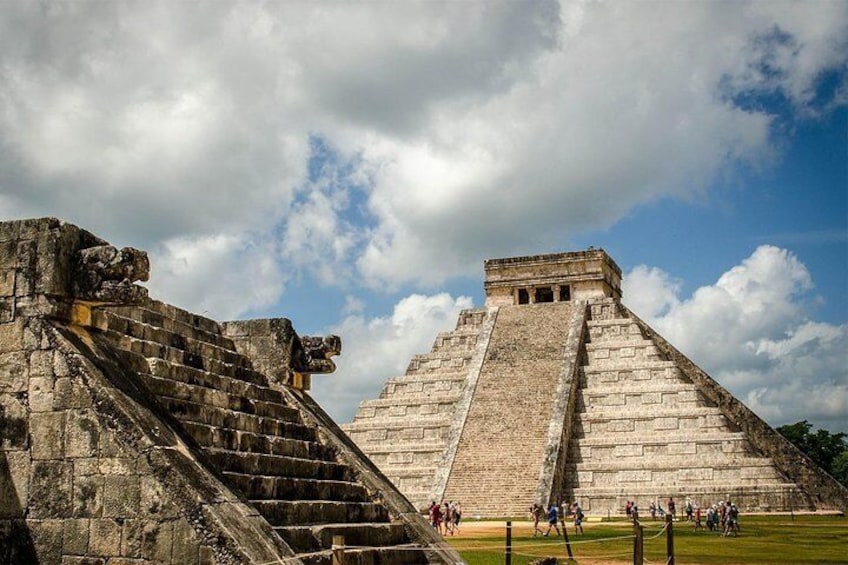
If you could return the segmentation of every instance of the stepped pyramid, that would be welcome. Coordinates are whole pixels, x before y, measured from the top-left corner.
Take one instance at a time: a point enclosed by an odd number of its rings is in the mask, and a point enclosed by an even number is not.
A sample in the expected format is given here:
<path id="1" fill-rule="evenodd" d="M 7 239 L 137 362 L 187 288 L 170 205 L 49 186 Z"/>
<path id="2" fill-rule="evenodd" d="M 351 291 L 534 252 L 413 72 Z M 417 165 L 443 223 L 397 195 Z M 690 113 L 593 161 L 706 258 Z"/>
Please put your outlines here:
<path id="1" fill-rule="evenodd" d="M 848 491 L 621 304 L 621 269 L 602 249 L 584 251 L 485 261 L 486 308 L 462 311 L 455 330 L 438 335 L 430 353 L 414 356 L 404 376 L 388 379 L 378 399 L 361 402 L 354 421 L 341 427 L 419 509 L 436 500 L 460 500 L 465 516 L 494 517 L 524 516 L 532 502 L 543 504 L 577 500 L 589 514 L 623 514 L 626 500 L 634 500 L 644 508 L 653 500 L 664 504 L 669 496 L 703 505 L 730 499 L 744 511 L 780 511 L 846 508 Z"/>
<path id="2" fill-rule="evenodd" d="M 0 222 L 0 563 L 97 564 L 331 564 L 334 536 L 344 536 L 345 561 L 354 565 L 461 563 L 460 556 L 448 547 L 407 501 L 308 395 L 309 375 L 335 369 L 330 358 L 340 350 L 339 338 L 298 336 L 286 318 L 219 323 L 149 298 L 145 289 L 132 282 L 147 279 L 149 266 L 146 253 L 130 248 L 119 250 L 78 227 L 50 219 Z"/>

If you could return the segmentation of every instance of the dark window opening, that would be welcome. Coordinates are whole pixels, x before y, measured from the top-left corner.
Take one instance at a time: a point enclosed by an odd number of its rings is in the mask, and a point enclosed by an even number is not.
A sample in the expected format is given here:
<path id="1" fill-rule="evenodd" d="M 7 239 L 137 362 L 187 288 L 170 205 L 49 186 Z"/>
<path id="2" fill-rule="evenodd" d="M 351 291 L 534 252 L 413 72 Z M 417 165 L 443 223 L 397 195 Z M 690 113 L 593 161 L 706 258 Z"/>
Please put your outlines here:
<path id="1" fill-rule="evenodd" d="M 553 290 L 548 287 L 544 287 L 535 289 L 535 303 L 554 302 L 554 297 Z"/>
<path id="2" fill-rule="evenodd" d="M 570 285 L 563 285 L 559 287 L 559 301 L 570 301 L 571 297 L 570 290 Z"/>
<path id="3" fill-rule="evenodd" d="M 529 302 L 529 294 L 527 290 L 525 289 L 519 289 L 518 292 L 518 304 L 528 304 Z"/>

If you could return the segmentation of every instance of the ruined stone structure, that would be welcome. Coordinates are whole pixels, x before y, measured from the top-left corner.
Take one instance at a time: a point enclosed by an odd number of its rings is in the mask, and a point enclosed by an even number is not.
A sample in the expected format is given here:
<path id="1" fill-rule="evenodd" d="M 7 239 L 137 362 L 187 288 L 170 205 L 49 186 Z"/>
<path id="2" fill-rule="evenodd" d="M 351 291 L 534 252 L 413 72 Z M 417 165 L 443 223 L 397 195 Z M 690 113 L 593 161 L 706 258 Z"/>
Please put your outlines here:
<path id="1" fill-rule="evenodd" d="M 602 249 L 577 252 L 485 261 L 486 308 L 461 312 L 455 331 L 439 334 L 430 353 L 413 357 L 405 375 L 388 379 L 378 399 L 362 402 L 353 422 L 342 427 L 414 504 L 423 508 L 432 500 L 461 500 L 465 515 L 487 517 L 525 516 L 531 504 L 579 500 L 584 510 L 595 514 L 622 513 L 626 500 L 636 500 L 644 509 L 653 499 L 663 503 L 670 496 L 703 504 L 730 499 L 744 511 L 783 511 L 803 509 L 845 509 L 848 491 L 823 471 L 626 308 L 621 302 L 620 269 Z"/>
<path id="2" fill-rule="evenodd" d="M 308 395 L 309 374 L 333 371 L 331 357 L 340 351 L 340 339 L 299 337 L 287 319 L 220 323 L 151 299 L 136 281 L 148 279 L 147 254 L 131 248 L 119 250 L 88 232 L 52 218 L 0 223 L 0 563 L 81 565 L 330 563 L 333 536 L 344 535 L 346 562 L 354 564 L 457 563 L 462 559 L 445 545 L 405 499 Z"/>

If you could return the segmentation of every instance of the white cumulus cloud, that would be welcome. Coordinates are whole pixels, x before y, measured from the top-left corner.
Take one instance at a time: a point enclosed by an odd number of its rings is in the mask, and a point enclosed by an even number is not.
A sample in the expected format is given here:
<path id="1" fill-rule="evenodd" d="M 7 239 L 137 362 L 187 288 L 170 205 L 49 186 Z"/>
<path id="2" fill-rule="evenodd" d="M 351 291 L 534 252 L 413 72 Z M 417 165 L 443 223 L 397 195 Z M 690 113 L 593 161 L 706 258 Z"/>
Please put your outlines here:
<path id="1" fill-rule="evenodd" d="M 848 324 L 835 325 L 811 320 L 814 301 L 810 296 L 813 286 L 809 272 L 796 256 L 784 249 L 766 245 L 758 248 L 746 259 L 719 277 L 715 284 L 699 288 L 688 298 L 679 296 L 681 286 L 661 270 L 640 266 L 625 275 L 623 285 L 624 301 L 631 309 L 757 413 L 775 426 L 805 419 L 832 430 L 848 431 Z"/>
<path id="2" fill-rule="evenodd" d="M 472 300 L 467 297 L 454 298 L 446 293 L 431 295 L 412 294 L 395 303 L 391 316 L 368 318 L 358 312 L 347 316 L 328 332 L 342 336 L 343 353 L 337 360 L 338 368 L 334 374 L 313 376 L 312 395 L 339 422 L 352 421 L 359 402 L 366 399 L 376 397 L 387 378 L 394 376 L 402 376 L 415 353 L 428 353 L 439 331 L 453 330 L 460 311 L 472 307 Z"/>

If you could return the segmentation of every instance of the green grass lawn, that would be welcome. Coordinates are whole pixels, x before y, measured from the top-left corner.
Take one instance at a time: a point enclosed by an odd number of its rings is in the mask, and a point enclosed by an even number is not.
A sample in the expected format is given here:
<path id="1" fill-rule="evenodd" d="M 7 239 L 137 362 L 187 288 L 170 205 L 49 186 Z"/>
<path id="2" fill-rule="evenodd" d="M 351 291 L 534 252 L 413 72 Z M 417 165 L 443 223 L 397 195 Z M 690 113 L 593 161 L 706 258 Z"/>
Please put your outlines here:
<path id="1" fill-rule="evenodd" d="M 753 564 L 771 565 L 832 564 L 848 564 L 848 518 L 833 516 L 796 516 L 794 520 L 787 516 L 743 516 L 740 521 L 741 531 L 739 537 L 725 538 L 706 530 L 693 532 L 690 524 L 679 522 L 674 523 L 675 564 L 715 564 L 720 565 Z M 568 528 L 575 562 L 579 564 L 599 564 L 632 563 L 633 542 L 631 525 L 623 520 L 585 524 L 585 535 L 575 535 L 573 525 Z M 470 565 L 504 564 L 505 527 L 495 534 L 478 534 L 470 527 L 460 535 L 447 540 Z M 567 555 L 563 538 L 532 538 L 532 528 L 523 522 L 515 522 L 513 530 L 513 565 L 524 565 L 540 557 L 555 556 L 565 563 Z M 660 521 L 653 522 L 644 520 L 644 549 L 645 563 L 666 563 L 666 537 Z"/>

